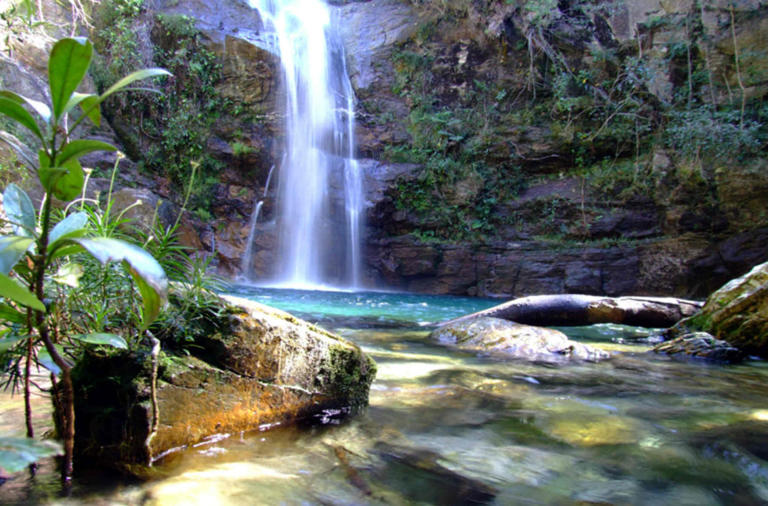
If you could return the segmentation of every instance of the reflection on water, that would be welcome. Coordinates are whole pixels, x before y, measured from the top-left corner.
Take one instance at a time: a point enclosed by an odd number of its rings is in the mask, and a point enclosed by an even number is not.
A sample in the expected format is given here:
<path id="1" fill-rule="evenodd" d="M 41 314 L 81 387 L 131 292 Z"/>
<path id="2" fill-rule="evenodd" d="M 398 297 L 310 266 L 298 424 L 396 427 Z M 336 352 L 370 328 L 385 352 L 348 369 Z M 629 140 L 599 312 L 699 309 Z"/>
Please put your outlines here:
<path id="1" fill-rule="evenodd" d="M 648 354 L 653 332 L 617 326 L 565 329 L 572 337 L 608 349 L 620 349 L 611 361 L 558 366 L 502 361 L 456 352 L 430 343 L 419 323 L 444 319 L 482 308 L 487 301 L 409 296 L 405 299 L 417 312 L 410 320 L 391 294 L 378 301 L 370 293 L 362 311 L 355 295 L 335 295 L 337 304 L 327 317 L 314 306 L 329 305 L 327 294 L 314 303 L 303 294 L 298 307 L 360 345 L 379 363 L 379 374 L 371 390 L 371 404 L 365 413 L 332 425 L 284 429 L 240 435 L 183 453 L 159 469 L 166 477 L 142 484 L 115 483 L 95 489 L 96 479 L 79 486 L 65 503 L 154 504 L 579 504 L 756 504 L 768 502 L 768 367 L 762 361 L 727 367 L 678 362 Z M 266 294 L 289 310 L 284 293 Z M 381 307 L 395 308 L 382 315 Z"/>

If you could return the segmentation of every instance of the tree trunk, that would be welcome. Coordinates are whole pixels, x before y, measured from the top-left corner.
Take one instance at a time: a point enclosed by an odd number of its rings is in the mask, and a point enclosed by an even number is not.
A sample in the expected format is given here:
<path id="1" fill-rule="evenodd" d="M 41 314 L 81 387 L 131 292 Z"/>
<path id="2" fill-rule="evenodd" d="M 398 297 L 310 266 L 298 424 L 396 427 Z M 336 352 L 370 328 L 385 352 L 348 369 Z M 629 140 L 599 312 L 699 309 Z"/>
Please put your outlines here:
<path id="1" fill-rule="evenodd" d="M 518 298 L 494 307 L 442 323 L 446 324 L 481 316 L 494 317 L 529 325 L 548 326 L 580 326 L 601 323 L 613 323 L 654 328 L 670 327 L 683 318 L 691 316 L 701 308 L 702 303 L 694 301 L 671 298 L 649 297 L 608 297 L 564 294 L 562 295 L 541 295 Z"/>

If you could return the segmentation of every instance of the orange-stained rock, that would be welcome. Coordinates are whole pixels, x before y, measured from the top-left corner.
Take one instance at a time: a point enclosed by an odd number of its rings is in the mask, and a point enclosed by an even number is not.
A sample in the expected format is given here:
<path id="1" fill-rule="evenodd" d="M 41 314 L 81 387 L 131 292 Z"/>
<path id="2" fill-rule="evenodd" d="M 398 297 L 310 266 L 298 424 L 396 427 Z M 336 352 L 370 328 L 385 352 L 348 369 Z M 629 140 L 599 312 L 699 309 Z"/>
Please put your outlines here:
<path id="1" fill-rule="evenodd" d="M 354 344 L 276 309 L 235 297 L 220 297 L 221 310 L 214 316 L 208 315 L 211 332 L 182 344 L 191 355 L 161 353 L 156 393 L 159 421 L 156 432 L 150 438 L 152 417 L 151 384 L 152 361 L 148 351 L 112 353 L 93 351 L 85 355 L 73 372 L 76 388 L 76 444 L 80 465 L 104 465 L 142 474 L 146 465 L 168 454 L 195 444 L 213 436 L 258 430 L 316 416 L 324 418 L 329 412 L 350 413 L 367 404 L 369 387 L 376 373 L 375 363 Z M 174 344 L 167 336 L 164 349 Z"/>

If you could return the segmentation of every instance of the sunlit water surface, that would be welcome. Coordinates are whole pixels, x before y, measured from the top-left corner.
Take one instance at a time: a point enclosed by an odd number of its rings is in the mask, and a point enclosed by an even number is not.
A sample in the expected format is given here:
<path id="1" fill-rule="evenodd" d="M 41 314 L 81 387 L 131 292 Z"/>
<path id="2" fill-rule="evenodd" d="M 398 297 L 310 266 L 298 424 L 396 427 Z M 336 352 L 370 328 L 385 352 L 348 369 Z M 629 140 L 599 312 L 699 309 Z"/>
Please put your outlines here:
<path id="1" fill-rule="evenodd" d="M 648 353 L 652 341 L 647 330 L 610 325 L 563 329 L 574 338 L 612 351 L 614 359 L 602 363 L 559 366 L 501 361 L 446 349 L 426 340 L 431 324 L 493 305 L 490 300 L 394 294 L 279 291 L 234 285 L 230 292 L 284 309 L 337 332 L 361 345 L 378 363 L 379 372 L 371 390 L 370 407 L 364 413 L 329 424 L 232 435 L 223 441 L 181 453 L 158 469 L 166 476 L 146 483 L 121 482 L 94 475 L 80 478 L 69 499 L 60 499 L 52 463 L 45 463 L 35 479 L 22 472 L 0 488 L 0 502 L 38 502 L 181 505 L 246 504 L 657 504 L 691 505 L 767 503 L 768 495 L 768 365 L 757 360 L 740 366 L 712 366 L 674 361 Z M 4 431 L 21 421 L 14 415 L 0 418 Z"/>

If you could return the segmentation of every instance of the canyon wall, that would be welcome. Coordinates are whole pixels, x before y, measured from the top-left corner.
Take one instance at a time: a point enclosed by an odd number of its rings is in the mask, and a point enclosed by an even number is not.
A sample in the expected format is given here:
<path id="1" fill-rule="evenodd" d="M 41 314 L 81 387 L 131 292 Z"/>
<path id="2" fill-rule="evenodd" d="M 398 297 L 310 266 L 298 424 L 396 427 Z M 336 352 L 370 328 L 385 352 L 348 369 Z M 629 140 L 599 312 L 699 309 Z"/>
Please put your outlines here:
<path id="1" fill-rule="evenodd" d="M 542 293 L 643 294 L 700 297 L 768 257 L 768 172 L 764 158 L 768 115 L 761 102 L 768 89 L 768 2 L 758 1 L 491 1 L 368 0 L 331 2 L 342 31 L 350 77 L 356 94 L 358 150 L 366 182 L 365 278 L 367 286 L 423 292 L 507 297 Z M 146 117 L 168 110 L 114 101 L 104 112 L 129 157 L 122 182 L 129 202 L 136 186 L 171 204 L 168 221 L 183 200 L 185 183 L 150 158 L 154 149 L 178 130 L 177 149 L 197 144 L 206 172 L 195 181 L 206 190 L 181 221 L 182 242 L 214 258 L 213 264 L 224 276 L 239 276 L 254 205 L 264 201 L 254 240 L 251 279 L 267 279 L 274 270 L 278 232 L 274 223 L 276 179 L 267 184 L 272 167 L 279 167 L 283 142 L 279 62 L 264 43 L 260 16 L 244 2 L 154 0 L 144 2 L 124 29 L 135 45 L 136 65 L 148 66 L 183 60 L 189 52 L 207 50 L 213 57 L 210 86 L 180 66 L 174 86 L 188 90 L 200 86 L 214 104 L 200 108 L 200 136 L 184 137 L 184 122 L 147 123 Z M 91 34 L 104 56 L 106 67 L 123 56 L 110 45 L 118 29 L 102 24 L 99 12 L 115 1 L 96 6 Z M 335 219 L 343 220 L 341 186 L 337 180 L 328 190 L 338 196 L 332 209 Z M 106 171 L 110 160 L 95 160 Z"/>

